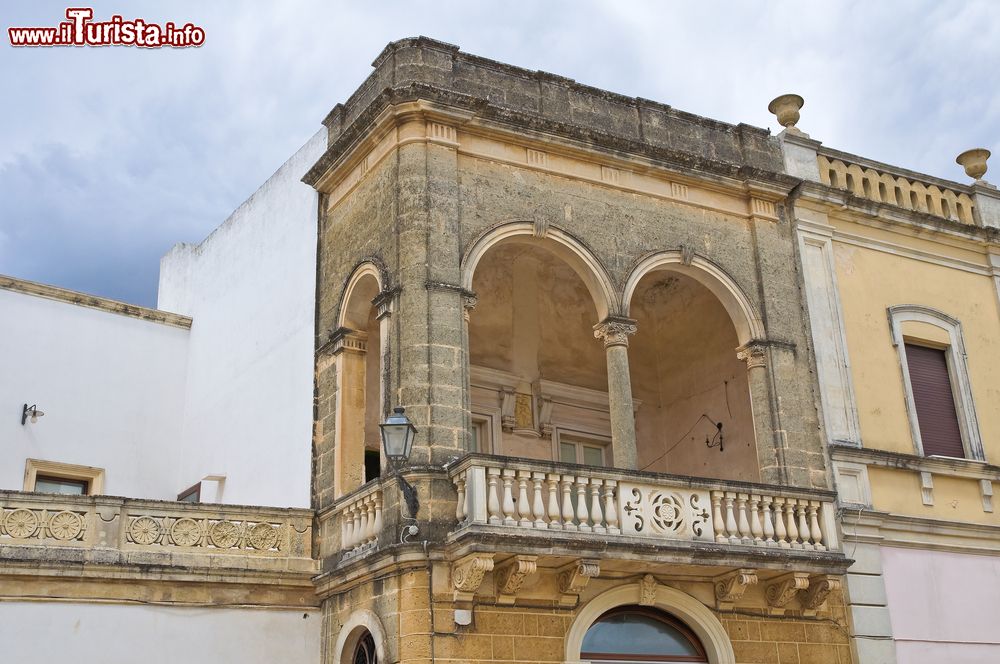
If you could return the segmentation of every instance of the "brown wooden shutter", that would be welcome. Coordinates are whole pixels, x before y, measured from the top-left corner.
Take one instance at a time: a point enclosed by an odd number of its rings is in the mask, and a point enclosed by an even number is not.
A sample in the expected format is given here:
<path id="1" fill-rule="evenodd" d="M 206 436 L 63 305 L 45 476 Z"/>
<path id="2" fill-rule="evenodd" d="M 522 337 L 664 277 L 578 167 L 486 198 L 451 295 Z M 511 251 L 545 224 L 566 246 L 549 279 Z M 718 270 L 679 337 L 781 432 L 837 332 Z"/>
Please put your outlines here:
<path id="1" fill-rule="evenodd" d="M 923 449 L 926 456 L 935 455 L 964 458 L 965 454 L 948 369 L 945 351 L 911 344 L 905 344 L 905 351 Z"/>

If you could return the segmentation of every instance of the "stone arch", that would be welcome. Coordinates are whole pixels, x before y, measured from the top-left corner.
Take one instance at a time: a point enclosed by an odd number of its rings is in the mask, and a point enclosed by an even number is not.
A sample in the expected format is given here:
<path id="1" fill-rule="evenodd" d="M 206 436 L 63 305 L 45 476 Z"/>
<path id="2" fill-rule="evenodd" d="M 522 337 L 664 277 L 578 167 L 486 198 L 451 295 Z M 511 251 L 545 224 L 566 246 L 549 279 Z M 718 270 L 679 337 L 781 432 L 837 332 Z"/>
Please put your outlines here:
<path id="1" fill-rule="evenodd" d="M 718 618 L 702 603 L 692 596 L 670 587 L 658 585 L 652 606 L 674 616 L 685 623 L 699 637 L 711 664 L 735 664 L 736 660 L 728 634 Z M 640 603 L 642 592 L 640 582 L 616 587 L 597 596 L 582 607 L 566 636 L 565 645 L 565 654 L 567 663 L 581 662 L 581 646 L 588 629 L 606 612 L 616 607 Z"/>
<path id="2" fill-rule="evenodd" d="M 466 251 L 462 263 L 462 287 L 471 292 L 476 268 L 480 260 L 491 247 L 514 238 L 536 238 L 547 249 L 566 262 L 582 279 L 593 299 L 600 320 L 617 313 L 617 297 L 613 281 L 601 262 L 590 249 L 570 234 L 556 227 L 547 227 L 540 235 L 535 221 L 512 221 L 495 226 L 481 234 Z"/>
<path id="3" fill-rule="evenodd" d="M 660 270 L 673 271 L 691 277 L 709 289 L 721 302 L 729 314 L 737 333 L 740 344 L 746 344 L 753 340 L 763 340 L 766 336 L 764 325 L 754 306 L 739 285 L 721 268 L 705 258 L 694 256 L 686 262 L 683 253 L 675 250 L 651 254 L 640 261 L 632 270 L 626 282 L 619 307 L 624 316 L 628 317 L 632 298 L 636 288 L 643 277 L 652 272 Z"/>
<path id="4" fill-rule="evenodd" d="M 332 661 L 338 664 L 352 664 L 351 659 L 354 653 L 354 649 L 365 632 L 371 633 L 375 644 L 377 657 L 379 662 L 388 662 L 387 651 L 387 641 L 385 631 L 379 618 L 374 612 L 366 609 L 361 609 L 352 613 L 339 632 L 335 646 Z"/>
<path id="5" fill-rule="evenodd" d="M 373 261 L 365 261 L 356 266 L 343 290 L 336 328 L 346 328 L 356 330 L 362 330 L 367 323 L 369 311 L 372 305 L 372 300 L 385 289 L 381 270 Z"/>

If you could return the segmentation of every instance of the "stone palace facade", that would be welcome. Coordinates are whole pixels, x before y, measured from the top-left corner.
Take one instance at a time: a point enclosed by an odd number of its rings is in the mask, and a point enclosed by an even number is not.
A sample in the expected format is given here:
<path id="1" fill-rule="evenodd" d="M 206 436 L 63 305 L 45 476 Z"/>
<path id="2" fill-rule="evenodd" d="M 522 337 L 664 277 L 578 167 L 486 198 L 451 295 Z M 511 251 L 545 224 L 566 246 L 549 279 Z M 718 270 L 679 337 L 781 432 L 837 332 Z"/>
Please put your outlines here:
<path id="1" fill-rule="evenodd" d="M 0 382 L 23 422 L 0 424 L 7 469 L 0 479 L 0 620 L 26 629 L 19 657 L 83 655 L 85 661 L 119 662 L 146 643 L 149 661 L 168 661 L 172 635 L 183 634 L 195 659 L 352 663 L 489 662 L 989 662 L 1000 656 L 992 625 L 998 613 L 1000 528 L 991 503 L 1000 455 L 1000 192 L 982 180 L 987 152 L 962 154 L 973 185 L 950 182 L 827 148 L 797 128 L 802 99 L 788 94 L 772 102 L 782 133 L 718 121 L 463 53 L 453 46 L 420 37 L 387 45 L 362 87 L 327 116 L 320 132 L 202 245 L 178 245 L 163 259 L 156 311 L 9 278 L 0 281 L 0 308 L 11 321 L 10 344 L 50 346 L 41 370 L 28 358 Z M 379 424 L 398 406 L 418 429 L 406 463 L 390 465 L 381 446 Z M 67 635 L 41 645 L 28 617 Z"/>

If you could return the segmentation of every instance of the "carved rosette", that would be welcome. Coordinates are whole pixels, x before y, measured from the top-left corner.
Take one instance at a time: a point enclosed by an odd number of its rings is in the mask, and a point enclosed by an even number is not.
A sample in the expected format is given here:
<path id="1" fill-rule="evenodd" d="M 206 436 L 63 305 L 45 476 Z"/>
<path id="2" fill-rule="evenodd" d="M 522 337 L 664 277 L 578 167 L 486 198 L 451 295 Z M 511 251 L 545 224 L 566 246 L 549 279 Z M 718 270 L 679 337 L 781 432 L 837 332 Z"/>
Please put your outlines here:
<path id="1" fill-rule="evenodd" d="M 809 579 L 806 573 L 795 572 L 780 576 L 769 583 L 765 590 L 765 596 L 768 604 L 774 613 L 781 613 L 789 602 L 801 591 L 809 587 Z"/>
<path id="2" fill-rule="evenodd" d="M 520 591 L 525 580 L 537 571 L 537 556 L 525 556 L 519 555 L 507 561 L 497 568 L 494 574 L 498 597 L 498 604 L 513 604 L 516 596 Z"/>
<path id="3" fill-rule="evenodd" d="M 748 370 L 766 366 L 766 344 L 759 341 L 751 341 L 737 349 L 737 358 L 747 363 Z"/>
<path id="4" fill-rule="evenodd" d="M 199 525 L 195 520 L 188 518 L 182 518 L 176 520 L 171 527 L 170 532 L 171 539 L 175 545 L 182 546 L 194 546 L 201 540 L 201 530 Z"/>
<path id="5" fill-rule="evenodd" d="M 842 586 L 841 580 L 837 577 L 826 575 L 818 575 L 810 577 L 808 587 L 802 594 L 802 603 L 805 608 L 810 611 L 816 611 L 820 610 L 831 593 L 839 591 Z"/>
<path id="6" fill-rule="evenodd" d="M 650 574 L 646 574 L 640 582 L 640 591 L 639 604 L 645 606 L 653 606 L 656 601 L 656 597 L 658 586 L 656 579 Z"/>
<path id="7" fill-rule="evenodd" d="M 55 539 L 66 541 L 76 538 L 83 531 L 83 520 L 78 514 L 68 511 L 61 511 L 51 517 L 48 524 L 48 530 Z"/>
<path id="8" fill-rule="evenodd" d="M 6 515 L 4 522 L 4 528 L 8 535 L 14 538 L 21 539 L 27 538 L 33 535 L 39 527 L 39 518 L 35 513 L 27 509 L 16 509 Z"/>
<path id="9" fill-rule="evenodd" d="M 129 528 L 129 536 L 133 542 L 142 545 L 148 545 L 152 544 L 158 540 L 161 534 L 161 528 L 159 523 L 151 517 L 145 516 L 134 519 Z"/>
<path id="10" fill-rule="evenodd" d="M 735 603 L 741 599 L 748 587 L 758 582 L 756 571 L 752 569 L 740 569 L 715 578 L 715 592 L 718 609 L 732 609 Z"/>
<path id="11" fill-rule="evenodd" d="M 239 528 L 233 523 L 229 521 L 219 521 L 212 526 L 209 532 L 209 536 L 213 545 L 217 548 L 222 548 L 224 549 L 233 547 L 239 539 Z"/>
<path id="12" fill-rule="evenodd" d="M 593 327 L 595 338 L 603 340 L 605 348 L 616 346 L 628 346 L 628 337 L 636 333 L 637 329 L 636 321 L 625 318 L 616 318 L 610 317 Z"/>
<path id="13" fill-rule="evenodd" d="M 265 523 L 258 523 L 249 530 L 248 541 L 253 548 L 259 550 L 269 550 L 276 546 L 278 538 L 277 530 L 269 524 Z"/>
<path id="14" fill-rule="evenodd" d="M 470 602 L 479 588 L 486 573 L 494 568 L 493 554 L 472 554 L 452 565 L 452 580 L 455 590 L 455 602 Z"/>

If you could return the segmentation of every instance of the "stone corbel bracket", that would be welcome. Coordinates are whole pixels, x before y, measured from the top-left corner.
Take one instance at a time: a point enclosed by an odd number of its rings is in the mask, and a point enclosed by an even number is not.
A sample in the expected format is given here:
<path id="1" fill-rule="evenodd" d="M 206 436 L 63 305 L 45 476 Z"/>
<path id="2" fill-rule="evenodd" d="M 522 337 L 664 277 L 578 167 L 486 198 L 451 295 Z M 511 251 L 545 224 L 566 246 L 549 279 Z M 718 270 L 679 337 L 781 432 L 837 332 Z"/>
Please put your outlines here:
<path id="1" fill-rule="evenodd" d="M 583 559 L 571 564 L 557 573 L 557 584 L 560 595 L 558 603 L 562 606 L 575 606 L 579 600 L 579 596 L 587 586 L 592 578 L 599 576 L 600 572 L 599 560 Z"/>
<path id="2" fill-rule="evenodd" d="M 492 571 L 494 566 L 493 554 L 477 553 L 465 557 L 453 564 L 452 569 L 452 581 L 454 588 L 454 602 L 457 608 L 471 608 L 474 597 L 480 586 L 486 573 Z"/>
<path id="3" fill-rule="evenodd" d="M 765 586 L 765 595 L 771 615 L 783 615 L 788 604 L 802 591 L 806 590 L 810 584 L 808 573 L 800 572 L 793 572 L 776 577 Z"/>
<path id="4" fill-rule="evenodd" d="M 743 568 L 719 576 L 714 579 L 716 605 L 719 610 L 732 610 L 736 602 L 740 600 L 749 586 L 759 583 L 756 570 Z"/>
<path id="5" fill-rule="evenodd" d="M 497 603 L 501 605 L 513 605 L 520 590 L 525 580 L 537 572 L 537 556 L 517 555 L 497 567 L 494 574 L 497 596 Z"/>
<path id="6" fill-rule="evenodd" d="M 809 578 L 808 587 L 802 591 L 800 600 L 803 608 L 803 615 L 812 616 L 824 610 L 826 601 L 830 594 L 840 591 L 842 584 L 840 578 L 830 575 L 816 575 Z"/>

